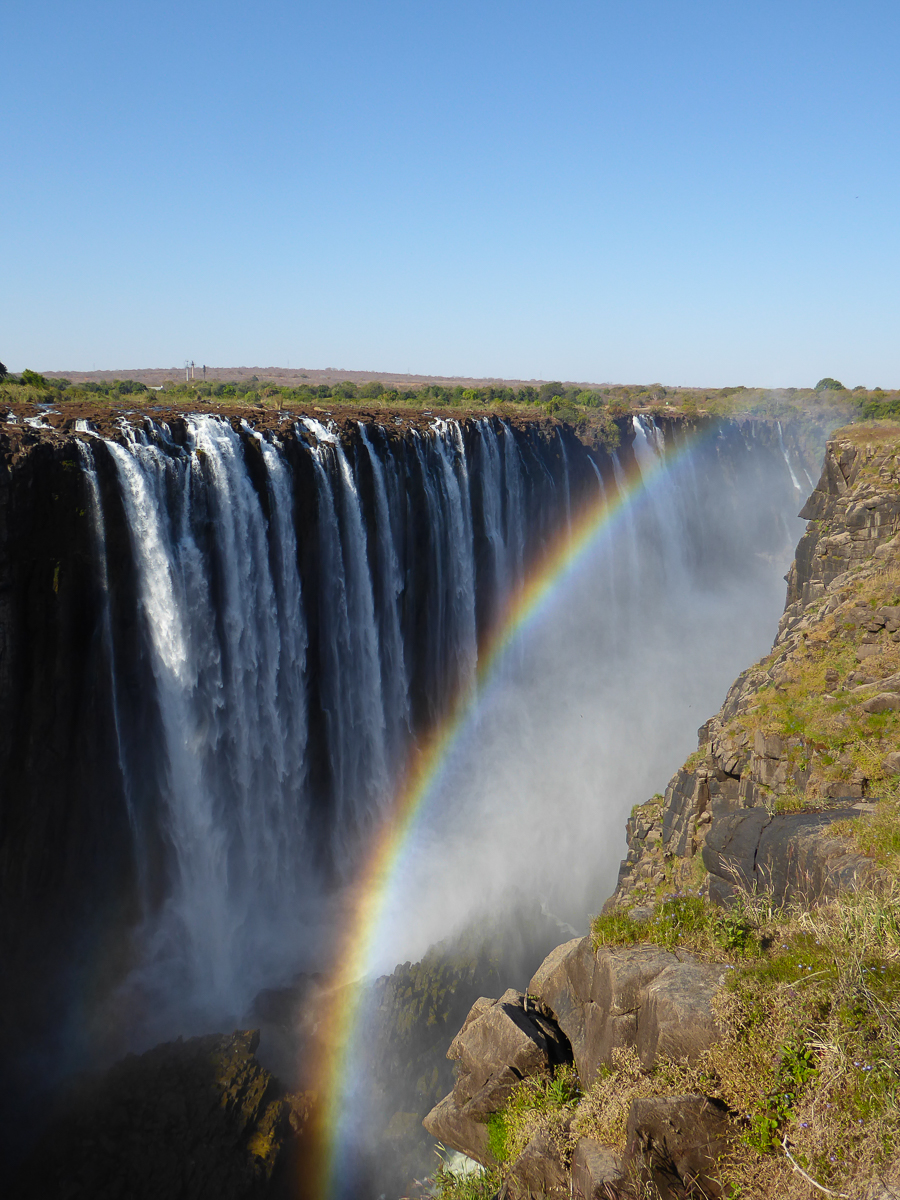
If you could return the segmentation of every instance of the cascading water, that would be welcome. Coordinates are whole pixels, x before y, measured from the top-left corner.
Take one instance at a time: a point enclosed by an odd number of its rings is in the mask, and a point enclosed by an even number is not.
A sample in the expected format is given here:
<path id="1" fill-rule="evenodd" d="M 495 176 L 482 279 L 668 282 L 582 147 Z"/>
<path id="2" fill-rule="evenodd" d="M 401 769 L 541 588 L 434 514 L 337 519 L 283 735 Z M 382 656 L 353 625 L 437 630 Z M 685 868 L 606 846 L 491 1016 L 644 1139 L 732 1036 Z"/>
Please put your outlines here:
<path id="1" fill-rule="evenodd" d="M 130 981 L 162 1015 L 147 1031 L 154 1037 L 172 1016 L 165 999 L 171 994 L 187 1028 L 224 1014 L 237 1018 L 262 984 L 314 957 L 319 900 L 335 883 L 352 877 L 354 863 L 387 804 L 413 736 L 437 720 L 448 702 L 472 690 L 480 636 L 523 575 L 528 555 L 529 513 L 553 507 L 552 465 L 543 463 L 530 479 L 512 427 L 484 419 L 465 432 L 457 421 L 439 421 L 398 441 L 380 427 L 358 426 L 358 440 L 344 446 L 335 430 L 307 417 L 280 437 L 211 417 L 189 417 L 179 435 L 149 422 L 138 432 L 124 424 L 121 439 L 100 439 L 127 530 L 149 674 L 152 718 L 141 734 L 152 754 L 125 744 L 121 758 L 125 789 L 139 772 L 143 802 L 135 823 L 134 853 L 142 890 L 144 959 Z M 95 515 L 98 558 L 106 562 L 104 504 L 90 448 L 79 444 Z M 296 516 L 302 492 L 309 518 Z M 111 661 L 116 662 L 116 639 L 109 630 Z"/>
<path id="2" fill-rule="evenodd" d="M 576 928 L 612 888 L 624 813 L 665 779 L 737 670 L 770 641 L 795 531 L 796 489 L 779 430 L 753 436 L 733 423 L 709 424 L 688 453 L 676 422 L 622 422 L 619 449 L 587 448 L 567 430 L 488 417 L 402 429 L 369 422 L 344 429 L 286 417 L 273 432 L 207 415 L 100 435 L 79 430 L 77 454 L 91 529 L 91 580 L 80 606 L 96 610 L 97 636 L 85 653 L 91 687 L 112 713 L 107 726 L 86 706 L 68 777 L 55 776 L 59 811 L 89 810 L 79 844 L 101 847 L 116 804 L 122 812 L 116 888 L 129 888 L 136 929 L 130 987 L 131 1045 L 242 1020 L 258 991 L 325 963 L 333 917 L 388 806 L 412 745 L 474 691 L 480 655 L 515 589 L 588 504 L 615 497 L 637 476 L 650 481 L 596 539 L 541 620 L 529 627 L 480 690 L 470 734 L 455 747 L 421 828 L 398 911 L 387 914 L 382 967 L 414 956 L 518 887 L 528 887 Z M 24 756 L 6 769 L 23 795 L 35 763 Z M 98 789 L 84 747 L 96 744 L 109 769 Z M 99 817 L 68 788 L 105 797 Z M 16 736 L 29 745 L 27 703 Z M 84 912 L 102 909 L 84 883 Z"/>
<path id="3" fill-rule="evenodd" d="M 780 448 L 789 472 L 793 486 L 798 493 L 802 492 L 801 485 L 795 473 L 786 448 L 784 442 L 782 426 L 780 421 L 776 421 Z"/>

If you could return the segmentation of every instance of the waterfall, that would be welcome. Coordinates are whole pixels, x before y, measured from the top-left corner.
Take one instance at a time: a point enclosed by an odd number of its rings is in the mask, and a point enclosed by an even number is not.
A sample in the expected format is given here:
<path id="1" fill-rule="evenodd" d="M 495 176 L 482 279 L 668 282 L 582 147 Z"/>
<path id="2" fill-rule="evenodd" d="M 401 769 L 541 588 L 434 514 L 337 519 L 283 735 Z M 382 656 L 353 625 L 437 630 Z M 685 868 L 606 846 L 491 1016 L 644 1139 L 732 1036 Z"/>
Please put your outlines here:
<path id="1" fill-rule="evenodd" d="M 328 732 L 328 760 L 332 774 L 332 846 L 338 866 L 343 867 L 351 855 L 357 830 L 371 822 L 388 799 L 386 725 L 382 691 L 373 594 L 356 482 L 346 457 L 337 439 L 316 422 L 308 420 L 304 424 L 320 438 L 313 452 L 319 493 L 321 554 L 320 572 L 323 702 Z"/>
<path id="2" fill-rule="evenodd" d="M 103 648 L 109 664 L 109 686 L 115 738 L 115 756 L 124 787 L 124 796 L 130 824 L 136 838 L 140 834 L 129 782 L 129 775 L 123 755 L 123 744 L 110 602 L 109 569 L 106 545 L 106 531 L 96 466 L 90 446 L 80 439 L 76 439 L 75 446 L 88 489 L 92 530 L 101 594 L 101 624 Z M 139 880 L 139 890 L 146 894 L 146 879 L 142 876 Z M 76 422 L 86 427 L 86 421 Z M 78 432 L 87 432 L 85 427 Z"/>
<path id="3" fill-rule="evenodd" d="M 492 589 L 490 603 L 491 620 L 496 619 L 507 579 L 508 570 L 507 557 L 502 515 L 503 497 L 501 456 L 496 434 L 490 421 L 486 419 L 477 422 L 481 448 L 480 472 L 484 533 L 489 546 L 492 566 Z"/>
<path id="4" fill-rule="evenodd" d="M 397 768 L 410 731 L 409 682 L 404 653 L 400 606 L 404 587 L 395 541 L 400 524 L 399 514 L 392 510 L 391 499 L 395 509 L 399 498 L 396 491 L 389 497 L 383 464 L 368 436 L 365 426 L 361 421 L 358 426 L 361 439 L 366 451 L 373 475 L 378 554 L 381 669 L 383 704 L 387 726 L 387 749 L 390 766 Z"/>
<path id="5" fill-rule="evenodd" d="M 784 442 L 782 428 L 780 420 L 776 423 L 780 448 L 789 472 L 792 483 L 796 491 L 802 492 L 802 487 L 795 473 L 792 465 Z"/>
<path id="6" fill-rule="evenodd" d="M 569 478 L 569 464 L 564 440 L 561 430 L 558 426 L 556 431 L 560 447 L 563 466 L 563 489 L 565 501 L 567 524 L 571 532 L 572 515 L 571 506 L 571 490 Z"/>
<path id="7" fill-rule="evenodd" d="M 606 497 L 606 489 L 599 468 L 591 455 L 587 455 L 587 460 L 596 477 L 601 501 L 605 501 Z"/>
<path id="8" fill-rule="evenodd" d="M 524 465 L 512 430 L 506 421 L 500 421 L 504 436 L 502 444 L 503 448 L 504 480 L 507 511 L 506 538 L 511 575 L 510 583 L 514 586 L 520 584 L 523 577 L 526 540 L 525 526 L 526 522 L 525 508 Z"/>
<path id="9" fill-rule="evenodd" d="M 703 680 L 730 679 L 747 654 L 740 638 L 715 634 L 719 597 L 732 587 L 748 610 L 740 619 L 754 631 L 782 582 L 784 538 L 797 503 L 780 430 L 761 438 L 724 421 L 684 454 L 683 433 L 664 417 L 635 419 L 618 452 L 591 449 L 560 428 L 490 417 L 399 426 L 363 423 L 342 429 L 305 416 L 267 430 L 209 415 L 130 425 L 76 439 L 90 539 L 77 553 L 89 557 L 95 636 L 93 676 L 106 691 L 105 726 L 86 715 L 85 738 L 105 739 L 107 805 L 122 808 L 119 858 L 141 904 L 129 1005 L 157 1015 L 153 1033 L 195 1032 L 242 1018 L 257 991 L 321 966 L 332 918 L 390 807 L 410 754 L 458 702 L 473 697 L 479 659 L 512 597 L 584 504 L 626 489 L 626 465 L 643 473 L 650 486 L 633 488 L 624 506 L 612 505 L 604 531 L 540 622 L 528 626 L 486 675 L 466 745 L 446 771 L 447 786 L 421 831 L 422 852 L 408 878 L 430 892 L 405 904 L 395 944 L 407 956 L 455 925 L 485 894 L 475 867 L 497 888 L 516 882 L 563 894 L 558 907 L 574 925 L 595 901 L 597 870 L 559 865 L 545 848 L 561 835 L 567 863 L 582 859 L 551 820 L 590 846 L 601 871 L 624 805 L 639 801 L 656 755 L 642 749 L 642 772 L 616 773 L 629 740 L 674 745 L 663 697 L 684 685 L 670 664 L 684 651 Z M 679 450 L 677 471 L 667 466 L 667 447 Z M 100 826 L 83 834 L 92 845 L 103 842 Z M 81 786 L 76 747 L 71 787 Z"/>

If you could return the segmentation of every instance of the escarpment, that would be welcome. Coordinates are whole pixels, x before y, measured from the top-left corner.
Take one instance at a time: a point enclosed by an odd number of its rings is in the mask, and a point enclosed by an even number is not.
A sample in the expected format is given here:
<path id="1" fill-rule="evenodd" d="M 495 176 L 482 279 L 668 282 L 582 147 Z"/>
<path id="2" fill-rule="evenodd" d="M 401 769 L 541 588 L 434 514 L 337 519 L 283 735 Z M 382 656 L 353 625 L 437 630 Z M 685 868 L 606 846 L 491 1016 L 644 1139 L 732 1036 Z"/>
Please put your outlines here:
<path id="1" fill-rule="evenodd" d="M 609 910 L 651 904 L 661 890 L 673 887 L 698 889 L 720 904 L 745 891 L 769 891 L 777 903 L 801 897 L 811 901 L 866 882 L 878 867 L 850 838 L 832 834 L 833 823 L 869 817 L 896 773 L 897 730 L 892 715 L 900 709 L 900 480 L 896 440 L 882 431 L 850 430 L 827 444 L 821 479 L 800 513 L 809 522 L 788 575 L 787 601 L 771 654 L 735 680 L 720 711 L 699 729 L 699 749 L 659 796 L 634 810 L 627 829 L 628 851 Z"/>

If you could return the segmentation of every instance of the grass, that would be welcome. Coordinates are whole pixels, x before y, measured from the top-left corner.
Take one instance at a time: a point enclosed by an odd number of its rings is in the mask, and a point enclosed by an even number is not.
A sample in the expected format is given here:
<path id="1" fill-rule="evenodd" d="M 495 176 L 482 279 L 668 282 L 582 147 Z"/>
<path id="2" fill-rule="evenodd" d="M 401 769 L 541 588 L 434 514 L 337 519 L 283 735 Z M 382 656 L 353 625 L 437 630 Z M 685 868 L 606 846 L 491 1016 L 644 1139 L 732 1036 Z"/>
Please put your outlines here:
<path id="1" fill-rule="evenodd" d="M 595 950 L 605 945 L 619 946 L 647 943 L 661 946 L 666 949 L 687 948 L 707 957 L 723 961 L 726 957 L 743 956 L 756 952 L 766 936 L 763 915 L 766 906 L 749 899 L 729 910 L 720 910 L 698 895 L 676 893 L 661 900 L 648 921 L 636 920 L 619 909 L 596 917 L 591 922 L 592 944 Z"/>
<path id="2" fill-rule="evenodd" d="M 790 645 L 781 644 L 755 667 L 751 675 L 757 686 L 752 707 L 735 717 L 726 728 L 726 734 L 752 739 L 756 730 L 783 738 L 790 775 L 786 785 L 773 791 L 770 803 L 773 811 L 797 811 L 829 804 L 822 796 L 826 783 L 865 779 L 869 795 L 900 802 L 900 778 L 884 767 L 884 756 L 900 747 L 900 712 L 867 713 L 862 702 L 878 692 L 877 682 L 864 694 L 852 691 L 857 673 L 879 680 L 900 671 L 900 644 L 881 633 L 877 652 L 860 664 L 856 656 L 864 631 L 849 620 L 851 608 L 893 605 L 900 599 L 900 567 L 894 565 L 871 571 L 853 587 L 853 595 L 837 611 L 819 620 L 814 629 L 801 632 Z"/>
<path id="3" fill-rule="evenodd" d="M 842 896 L 813 910 L 774 910 L 765 897 L 749 898 L 743 909 L 720 914 L 691 897 L 689 920 L 674 923 L 672 904 L 657 928 L 677 930 L 680 942 L 702 956 L 718 958 L 730 942 L 739 953 L 715 1004 L 724 1036 L 696 1065 L 661 1063 L 651 1072 L 643 1072 L 634 1052 L 622 1053 L 584 1096 L 573 1117 L 573 1130 L 622 1147 L 627 1110 L 636 1096 L 697 1090 L 726 1102 L 735 1115 L 736 1138 L 720 1170 L 732 1196 L 807 1200 L 812 1191 L 785 1155 L 784 1140 L 798 1166 L 825 1187 L 842 1192 L 890 1166 L 900 1155 L 900 888 L 896 885 Z M 623 925 L 604 916 L 593 923 L 595 944 L 624 944 Z M 653 923 L 631 925 L 632 940 L 652 940 Z"/>
<path id="4" fill-rule="evenodd" d="M 502 1185 L 502 1181 L 499 1172 L 482 1170 L 470 1171 L 455 1171 L 443 1161 L 432 1178 L 432 1193 L 436 1200 L 494 1200 Z"/>
<path id="5" fill-rule="evenodd" d="M 581 1093 L 576 1071 L 570 1066 L 560 1066 L 551 1078 L 529 1077 L 517 1084 L 503 1110 L 492 1115 L 488 1122 L 489 1143 L 492 1155 L 502 1164 L 513 1162 L 537 1133 L 545 1133 L 564 1153 L 566 1132 L 571 1113 L 577 1104 Z"/>

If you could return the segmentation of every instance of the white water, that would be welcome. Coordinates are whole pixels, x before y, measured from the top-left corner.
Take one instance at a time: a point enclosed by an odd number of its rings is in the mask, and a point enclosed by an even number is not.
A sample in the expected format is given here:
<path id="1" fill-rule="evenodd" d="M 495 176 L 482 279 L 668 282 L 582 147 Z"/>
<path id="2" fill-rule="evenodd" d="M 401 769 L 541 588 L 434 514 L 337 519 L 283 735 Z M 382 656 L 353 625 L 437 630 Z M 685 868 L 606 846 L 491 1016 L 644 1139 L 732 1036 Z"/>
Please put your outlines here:
<path id="1" fill-rule="evenodd" d="M 145 729 L 155 776 L 141 781 L 145 809 L 134 820 L 137 868 L 159 889 L 159 868 L 140 831 L 153 826 L 165 855 L 164 903 L 147 902 L 143 931 L 146 957 L 130 982 L 159 1013 L 151 1033 L 192 1032 L 242 1015 L 256 991 L 316 963 L 322 910 L 334 905 L 334 880 L 352 881 L 362 848 L 389 803 L 411 739 L 438 719 L 452 697 L 473 688 L 479 643 L 544 540 L 571 518 L 576 486 L 605 493 L 603 477 L 590 455 L 581 467 L 559 437 L 559 456 L 531 434 L 485 418 L 469 428 L 437 419 L 427 433 L 361 427 L 356 444 L 342 444 L 335 430 L 309 418 L 296 426 L 312 443 L 279 440 L 211 417 L 191 417 L 180 445 L 163 426 L 105 442 L 128 527 L 155 724 Z M 519 637 L 447 762 L 442 784 L 429 801 L 396 907 L 383 931 L 383 968 L 413 956 L 519 886 L 538 892 L 574 924 L 600 905 L 613 884 L 626 811 L 659 787 L 693 746 L 693 729 L 718 706 L 726 683 L 771 640 L 790 551 L 778 532 L 796 505 L 779 450 L 758 445 L 752 455 L 723 443 L 698 466 L 690 459 L 678 475 L 657 468 L 666 448 L 661 430 L 650 420 L 634 424 L 633 454 L 656 483 L 618 515 L 555 594 L 553 605 Z M 95 466 L 83 446 L 100 560 L 104 563 L 106 531 Z M 114 694 L 124 675 L 109 633 Z M 119 755 L 127 782 L 136 747 L 124 746 Z M 768 527 L 753 524 L 754 504 L 771 515 Z M 306 507 L 299 509 L 298 479 L 309 479 Z M 613 454 L 613 478 L 624 487 L 624 469 Z M 742 479 L 751 461 L 763 475 Z"/>
<path id="2" fill-rule="evenodd" d="M 777 421 L 776 423 L 781 451 L 788 468 L 793 486 L 798 492 L 802 491 L 801 485 L 794 471 L 786 448 L 784 442 L 781 422 Z"/>

